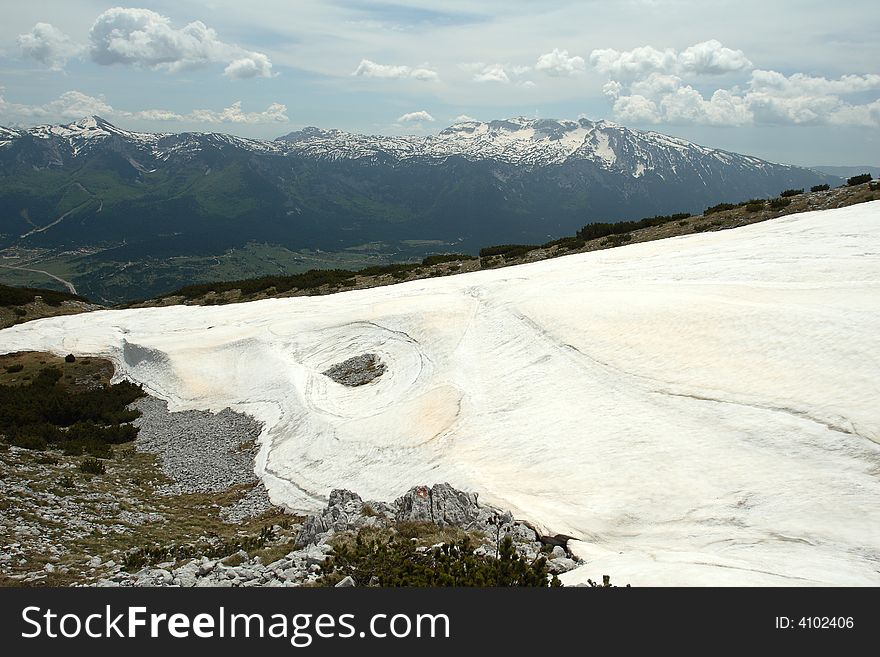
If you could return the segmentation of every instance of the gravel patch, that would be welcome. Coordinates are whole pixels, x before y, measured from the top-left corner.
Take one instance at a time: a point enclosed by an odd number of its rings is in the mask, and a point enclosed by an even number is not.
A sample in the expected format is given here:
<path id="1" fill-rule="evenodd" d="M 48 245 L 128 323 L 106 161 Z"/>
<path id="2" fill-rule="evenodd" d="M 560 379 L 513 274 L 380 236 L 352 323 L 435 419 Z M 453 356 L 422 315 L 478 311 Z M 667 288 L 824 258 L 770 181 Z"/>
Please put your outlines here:
<path id="1" fill-rule="evenodd" d="M 259 515 L 272 507 L 265 488 L 254 472 L 254 460 L 257 450 L 256 442 L 263 425 L 250 417 L 227 408 L 218 413 L 199 411 L 170 412 L 165 401 L 147 395 L 131 405 L 143 414 L 133 423 L 141 428 L 135 443 L 137 451 L 152 453 L 159 456 L 161 470 L 173 483 L 160 487 L 158 493 L 168 495 L 221 492 L 237 485 L 253 485 L 252 489 L 234 505 L 221 511 L 223 517 L 232 522 Z"/>
<path id="2" fill-rule="evenodd" d="M 367 384 L 384 374 L 386 366 L 375 353 L 366 353 L 346 360 L 331 367 L 322 373 L 336 382 L 349 387 L 355 387 Z"/>

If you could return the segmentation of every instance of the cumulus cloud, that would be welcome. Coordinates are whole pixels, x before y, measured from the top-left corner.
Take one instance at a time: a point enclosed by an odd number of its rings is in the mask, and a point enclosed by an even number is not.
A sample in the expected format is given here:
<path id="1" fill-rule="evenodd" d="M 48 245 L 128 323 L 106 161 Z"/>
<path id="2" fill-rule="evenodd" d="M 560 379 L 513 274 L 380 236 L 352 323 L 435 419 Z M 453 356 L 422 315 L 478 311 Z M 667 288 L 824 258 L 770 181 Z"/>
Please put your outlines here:
<path id="1" fill-rule="evenodd" d="M 41 22 L 34 25 L 30 32 L 17 36 L 17 42 L 24 56 L 39 62 L 53 70 L 62 70 L 69 59 L 80 53 L 83 48 L 74 42 L 61 30 L 48 23 Z"/>
<path id="2" fill-rule="evenodd" d="M 436 120 L 429 112 L 422 110 L 404 114 L 397 119 L 397 122 L 402 123 L 434 122 Z"/>
<path id="3" fill-rule="evenodd" d="M 245 79 L 259 77 L 271 77 L 272 64 L 267 56 L 261 53 L 253 52 L 237 59 L 228 64 L 224 70 L 224 75 L 234 79 Z"/>
<path id="4" fill-rule="evenodd" d="M 856 93 L 880 89 L 880 75 L 875 74 L 859 75 L 845 75 L 836 80 L 796 73 L 788 77 L 775 71 L 757 69 L 752 72 L 750 86 L 753 92 L 767 92 L 786 97 L 793 97 Z"/>
<path id="5" fill-rule="evenodd" d="M 654 72 L 669 72 L 674 71 L 676 64 L 676 54 L 671 48 L 661 51 L 649 46 L 645 46 L 622 52 L 613 49 L 601 49 L 593 50 L 590 55 L 590 64 L 599 72 L 617 78 L 625 78 L 629 79 L 644 77 Z"/>
<path id="6" fill-rule="evenodd" d="M 403 65 L 392 65 L 380 64 L 367 59 L 362 59 L 355 71 L 353 73 L 354 76 L 370 78 L 389 79 L 406 79 L 410 78 L 420 81 L 430 81 L 437 80 L 439 76 L 436 71 L 424 67 L 414 68 Z"/>
<path id="7" fill-rule="evenodd" d="M 452 121 L 454 123 L 471 122 L 475 122 L 478 120 L 466 114 L 462 114 L 453 118 Z"/>
<path id="8" fill-rule="evenodd" d="M 115 110 L 107 103 L 103 96 L 94 97 L 77 91 L 69 91 L 62 94 L 57 98 L 41 105 L 28 105 L 9 102 L 0 94 L 0 110 L 5 115 L 18 120 L 31 121 L 76 119 L 91 115 L 101 115 L 106 116 L 114 114 Z"/>
<path id="9" fill-rule="evenodd" d="M 226 64 L 225 75 L 236 79 L 271 76 L 271 62 L 265 54 L 249 51 L 221 40 L 215 31 L 200 21 L 194 21 L 181 28 L 174 28 L 169 18 L 148 9 L 114 7 L 99 15 L 89 33 L 91 59 L 98 64 L 107 65 L 120 64 L 173 72 L 216 64 Z"/>
<path id="10" fill-rule="evenodd" d="M 194 110 L 182 118 L 187 121 L 211 123 L 261 124 L 266 123 L 287 123 L 289 119 L 286 113 L 287 109 L 286 105 L 279 103 L 273 103 L 263 112 L 243 112 L 242 103 L 238 101 L 218 112 L 211 110 Z"/>
<path id="11" fill-rule="evenodd" d="M 510 82 L 510 78 L 504 68 L 502 64 L 492 64 L 488 65 L 478 65 L 479 67 L 474 73 L 473 80 L 477 82 L 494 82 L 506 84 Z"/>
<path id="12" fill-rule="evenodd" d="M 823 124 L 871 126 L 880 126 L 880 100 L 854 105 L 841 96 L 880 89 L 880 75 L 846 75 L 836 80 L 799 74 L 787 76 L 774 71 L 755 70 L 745 88 L 717 89 L 707 97 L 677 76 L 653 73 L 643 79 L 625 84 L 617 80 L 609 81 L 602 90 L 612 103 L 614 115 L 623 122 L 723 125 L 734 126 L 754 124 L 815 125 Z"/>
<path id="13" fill-rule="evenodd" d="M 748 70 L 753 65 L 741 50 L 734 50 L 725 47 L 715 39 L 699 43 L 686 49 L 678 55 L 678 68 L 680 72 L 701 75 L 718 75 L 733 72 Z"/>
<path id="14" fill-rule="evenodd" d="M 539 57 L 535 66 L 535 69 L 552 76 L 570 76 L 582 73 L 585 69 L 585 60 L 579 56 L 570 56 L 567 50 L 561 50 L 555 48 L 552 52 L 544 54 Z"/>
<path id="15" fill-rule="evenodd" d="M 599 72 L 616 78 L 637 79 L 656 73 L 687 75 L 718 75 L 747 70 L 753 65 L 741 50 L 735 50 L 724 47 L 718 40 L 708 40 L 694 45 L 680 52 L 670 48 L 659 50 L 649 45 L 635 48 L 628 51 L 620 51 L 613 49 L 598 49 L 591 51 L 590 64 Z"/>
<path id="16" fill-rule="evenodd" d="M 129 111 L 117 109 L 108 103 L 104 96 L 93 96 L 77 91 L 68 91 L 53 100 L 41 105 L 29 105 L 9 102 L 4 97 L 0 88 L 0 112 L 16 121 L 26 123 L 44 121 L 48 122 L 78 119 L 90 115 L 98 115 L 110 119 L 128 119 L 152 121 L 166 121 L 217 124 L 225 123 L 242 124 L 289 123 L 286 106 L 279 103 L 272 103 L 266 110 L 258 112 L 244 112 L 241 102 L 236 102 L 222 110 L 196 109 L 186 113 L 182 113 L 161 109 L 152 109 Z"/>
<path id="17" fill-rule="evenodd" d="M 603 86 L 603 92 L 610 100 L 615 115 L 619 120 L 640 123 L 698 124 L 739 126 L 753 124 L 819 125 L 824 124 L 880 126 L 880 100 L 856 103 L 846 100 L 848 95 L 880 90 L 880 74 L 846 75 L 833 79 L 797 73 L 788 76 L 776 71 L 755 69 L 742 51 L 725 47 L 718 40 L 708 40 L 694 45 L 680 52 L 670 48 L 661 51 L 649 45 L 627 51 L 605 49 L 592 51 L 589 62 L 599 72 L 608 74 L 611 79 Z M 700 77 L 739 73 L 740 85 L 710 90 L 698 82 Z"/>

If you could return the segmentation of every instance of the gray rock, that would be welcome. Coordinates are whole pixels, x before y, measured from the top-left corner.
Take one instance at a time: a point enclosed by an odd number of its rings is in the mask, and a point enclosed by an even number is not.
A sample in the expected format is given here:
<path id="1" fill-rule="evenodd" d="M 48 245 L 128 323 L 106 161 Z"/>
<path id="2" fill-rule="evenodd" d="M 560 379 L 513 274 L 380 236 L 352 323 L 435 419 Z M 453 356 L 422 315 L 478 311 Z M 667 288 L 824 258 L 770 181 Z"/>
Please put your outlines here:
<path id="1" fill-rule="evenodd" d="M 375 353 L 367 353 L 350 358 L 327 369 L 322 374 L 342 385 L 350 387 L 355 387 L 367 384 L 383 375 L 386 370 L 386 366 Z"/>
<path id="2" fill-rule="evenodd" d="M 550 572 L 556 574 L 569 571 L 577 567 L 579 565 L 575 561 L 569 558 L 561 558 L 559 559 L 554 559 L 548 562 L 548 568 Z"/>
<path id="3" fill-rule="evenodd" d="M 397 521 L 414 521 L 431 522 L 439 526 L 450 525 L 466 528 L 472 526 L 480 516 L 476 495 L 454 489 L 449 484 L 443 483 L 430 487 L 424 486 L 414 487 L 395 501 Z"/>
<path id="4" fill-rule="evenodd" d="M 356 585 L 355 580 L 351 576 L 347 576 L 335 585 L 336 588 L 342 588 L 355 587 Z"/>
<path id="5" fill-rule="evenodd" d="M 206 560 L 200 563 L 196 574 L 200 577 L 204 577 L 208 575 L 213 572 L 217 564 L 218 563 L 214 561 Z"/>

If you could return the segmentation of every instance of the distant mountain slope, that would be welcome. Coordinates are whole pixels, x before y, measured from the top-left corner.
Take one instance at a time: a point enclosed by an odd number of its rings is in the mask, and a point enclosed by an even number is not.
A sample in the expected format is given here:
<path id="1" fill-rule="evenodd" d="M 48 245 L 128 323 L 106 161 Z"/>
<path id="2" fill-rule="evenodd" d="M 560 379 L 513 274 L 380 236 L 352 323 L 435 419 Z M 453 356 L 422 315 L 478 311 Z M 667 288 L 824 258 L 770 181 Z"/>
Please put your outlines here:
<path id="1" fill-rule="evenodd" d="M 840 178 L 848 178 L 866 173 L 870 173 L 875 178 L 880 177 L 880 166 L 813 166 L 811 169 L 820 173 L 831 176 L 836 176 Z"/>
<path id="2" fill-rule="evenodd" d="M 835 180 L 815 172 L 705 147 L 651 132 L 641 132 L 604 122 L 512 119 L 504 121 L 458 123 L 431 137 L 378 137 L 309 128 L 269 142 L 210 133 L 151 134 L 125 131 L 95 116 L 68 125 L 0 130 L 0 248 L 13 245 L 47 247 L 114 246 L 105 256 L 117 260 L 196 253 L 210 254 L 251 241 L 278 243 L 288 247 L 338 250 L 374 241 L 441 240 L 466 250 L 504 241 L 540 241 L 574 231 L 589 220 L 615 220 L 675 211 L 700 210 L 707 204 L 775 194 L 784 189 Z"/>

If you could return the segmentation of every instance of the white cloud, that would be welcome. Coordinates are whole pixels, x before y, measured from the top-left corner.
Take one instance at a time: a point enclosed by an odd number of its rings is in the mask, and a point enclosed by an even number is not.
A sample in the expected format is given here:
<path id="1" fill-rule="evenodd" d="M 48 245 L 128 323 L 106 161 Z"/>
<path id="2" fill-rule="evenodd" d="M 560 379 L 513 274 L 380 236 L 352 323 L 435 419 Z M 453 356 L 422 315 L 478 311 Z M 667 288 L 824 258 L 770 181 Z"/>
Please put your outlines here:
<path id="1" fill-rule="evenodd" d="M 453 124 L 457 123 L 468 122 L 477 122 L 478 120 L 466 114 L 462 114 L 457 116 L 452 119 Z"/>
<path id="2" fill-rule="evenodd" d="M 552 52 L 544 54 L 539 57 L 535 66 L 535 69 L 552 76 L 570 76 L 582 73 L 585 69 L 585 62 L 583 58 L 579 56 L 569 56 L 568 51 L 554 48 Z"/>
<path id="3" fill-rule="evenodd" d="M 477 82 L 496 82 L 506 84 L 510 82 L 510 78 L 504 68 L 502 64 L 491 64 L 489 65 L 483 65 L 474 73 L 473 80 Z"/>
<path id="4" fill-rule="evenodd" d="M 654 73 L 688 75 L 717 75 L 747 70 L 751 67 L 751 63 L 741 50 L 734 50 L 724 47 L 718 40 L 710 40 L 693 45 L 681 52 L 671 48 L 660 50 L 649 45 L 640 47 L 627 51 L 618 51 L 614 49 L 594 49 L 590 56 L 590 64 L 599 72 L 616 78 L 639 79 Z"/>
<path id="5" fill-rule="evenodd" d="M 688 48 L 678 55 L 678 70 L 683 73 L 693 73 L 699 75 L 716 75 L 747 70 L 751 68 L 752 64 L 741 50 L 734 50 L 724 47 L 718 40 L 712 40 L 702 42 Z"/>
<path id="6" fill-rule="evenodd" d="M 57 98 L 42 105 L 28 105 L 9 102 L 0 94 L 0 110 L 4 115 L 20 121 L 31 121 L 76 119 L 91 115 L 99 115 L 108 116 L 114 114 L 115 110 L 107 103 L 103 96 L 95 97 L 76 91 L 69 91 L 62 94 Z"/>
<path id="7" fill-rule="evenodd" d="M 207 109 L 195 109 L 185 114 L 163 109 L 151 109 L 135 111 L 119 110 L 110 105 L 103 96 L 91 96 L 78 91 L 68 91 L 53 100 L 41 105 L 28 105 L 9 102 L 0 94 L 0 112 L 18 122 L 30 123 L 43 121 L 48 122 L 73 120 L 92 115 L 99 115 L 108 119 L 132 119 L 136 120 L 188 122 L 215 124 L 225 123 L 244 124 L 288 123 L 289 119 L 286 113 L 287 106 L 275 102 L 262 112 L 243 112 L 241 102 L 237 102 L 219 111 Z"/>
<path id="8" fill-rule="evenodd" d="M 169 18 L 148 9 L 114 7 L 99 15 L 89 33 L 91 59 L 95 62 L 104 65 L 120 64 L 160 70 L 177 71 L 215 64 L 227 64 L 225 74 L 230 78 L 271 77 L 271 63 L 266 55 L 246 50 L 236 45 L 221 41 L 216 32 L 200 21 L 194 21 L 181 28 L 173 27 Z"/>
<path id="9" fill-rule="evenodd" d="M 34 25 L 30 32 L 17 36 L 17 42 L 24 56 L 37 61 L 54 70 L 59 70 L 63 69 L 68 60 L 82 51 L 82 47 L 74 43 L 64 32 L 50 24 L 41 22 Z"/>
<path id="10" fill-rule="evenodd" d="M 755 70 L 746 89 L 717 89 L 708 98 L 676 75 L 653 73 L 643 79 L 625 84 L 617 80 L 609 81 L 602 90 L 612 102 L 615 116 L 622 121 L 650 123 L 695 124 L 736 126 L 752 124 L 818 125 L 824 124 L 870 126 L 880 126 L 880 100 L 861 104 L 851 104 L 840 96 L 880 88 L 880 75 L 846 75 L 836 80 L 799 74 L 787 76 L 774 71 Z"/>
<path id="11" fill-rule="evenodd" d="M 434 122 L 435 118 L 426 111 L 422 110 L 404 114 L 397 119 L 397 122 L 402 123 Z"/>
<path id="12" fill-rule="evenodd" d="M 632 79 L 644 77 L 654 72 L 671 72 L 675 70 L 677 59 L 675 51 L 671 49 L 661 51 L 649 46 L 644 46 L 628 51 L 621 52 L 614 49 L 598 49 L 591 52 L 590 63 L 597 71 L 615 78 L 621 78 Z"/>
<path id="13" fill-rule="evenodd" d="M 286 105 L 278 103 L 272 103 L 264 112 L 244 112 L 241 107 L 242 103 L 238 101 L 218 112 L 211 110 L 195 110 L 184 116 L 182 120 L 209 123 L 263 124 L 268 123 L 287 123 L 289 119 L 286 113 L 287 109 Z"/>
<path id="14" fill-rule="evenodd" d="M 392 65 L 380 64 L 367 59 L 362 59 L 355 71 L 353 73 L 354 76 L 384 79 L 404 79 L 411 78 L 420 81 L 430 81 L 437 80 L 439 76 L 436 72 L 425 67 L 413 68 L 403 65 Z"/>
<path id="15" fill-rule="evenodd" d="M 224 75 L 234 79 L 245 79 L 259 77 L 272 77 L 272 64 L 267 56 L 261 53 L 254 52 L 246 55 L 231 62 L 224 70 Z"/>
<path id="16" fill-rule="evenodd" d="M 787 77 L 779 72 L 757 69 L 752 72 L 750 84 L 751 90 L 755 92 L 766 92 L 785 97 L 796 97 L 846 94 L 880 89 L 880 75 L 875 74 L 859 75 L 845 75 L 835 81 L 822 77 L 815 77 L 797 73 Z"/>

